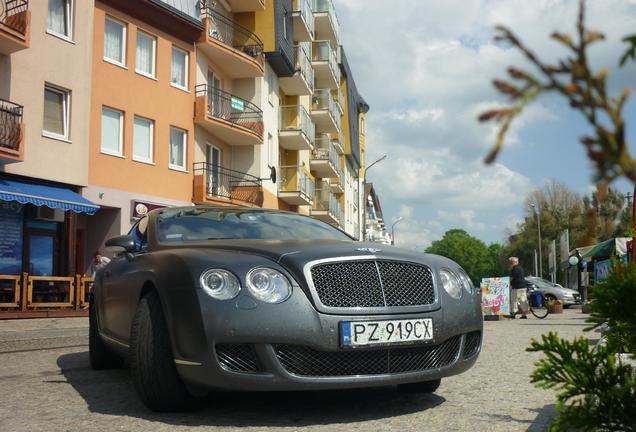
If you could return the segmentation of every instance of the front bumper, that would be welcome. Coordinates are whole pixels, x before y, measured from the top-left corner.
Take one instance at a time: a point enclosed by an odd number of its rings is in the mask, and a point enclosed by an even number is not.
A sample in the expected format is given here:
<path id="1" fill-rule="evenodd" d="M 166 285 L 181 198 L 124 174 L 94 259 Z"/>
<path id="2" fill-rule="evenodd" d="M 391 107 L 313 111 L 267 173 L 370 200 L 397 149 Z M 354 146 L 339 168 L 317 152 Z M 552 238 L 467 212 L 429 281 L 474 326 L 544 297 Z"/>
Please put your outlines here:
<path id="1" fill-rule="evenodd" d="M 209 389 L 252 391 L 339 389 L 399 384 L 432 380 L 464 372 L 475 363 L 481 348 L 483 323 L 477 296 L 451 302 L 436 310 L 418 313 L 373 315 L 329 315 L 317 312 L 301 289 L 296 286 L 292 297 L 282 304 L 274 305 L 261 303 L 244 294 L 232 301 L 218 302 L 199 292 L 203 330 L 198 337 L 194 334 L 180 336 L 173 341 L 176 367 L 183 380 L 191 386 Z M 429 343 L 410 346 L 345 349 L 340 346 L 339 322 L 343 321 L 406 319 L 428 317 L 433 319 L 434 339 Z M 398 357 L 402 366 L 396 367 Z"/>

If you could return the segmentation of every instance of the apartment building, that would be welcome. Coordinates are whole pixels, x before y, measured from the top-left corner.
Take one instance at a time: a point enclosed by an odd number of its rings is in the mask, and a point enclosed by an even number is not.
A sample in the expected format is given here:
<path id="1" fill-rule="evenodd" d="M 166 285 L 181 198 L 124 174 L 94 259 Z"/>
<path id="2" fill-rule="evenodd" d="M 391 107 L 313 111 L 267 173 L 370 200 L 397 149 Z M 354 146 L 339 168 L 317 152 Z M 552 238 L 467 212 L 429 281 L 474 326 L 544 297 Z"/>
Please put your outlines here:
<path id="1" fill-rule="evenodd" d="M 92 2 L 65 0 L 36 1 L 20 0 L 0 0 L 0 276 L 0 307 L 37 306 L 43 292 L 55 291 L 54 302 L 66 305 L 72 303 L 74 278 L 59 280 L 45 279 L 72 275 L 83 266 L 82 254 L 76 254 L 79 247 L 77 235 L 86 216 L 95 213 L 99 206 L 79 196 L 80 188 L 88 183 L 88 152 L 91 85 L 91 68 Z M 55 287 L 48 285 L 53 280 Z"/>
<path id="2" fill-rule="evenodd" d="M 385 222 L 379 197 L 374 188 L 372 183 L 367 183 L 365 186 L 365 200 L 364 202 L 366 207 L 365 228 L 365 236 L 367 241 L 387 244 L 391 244 L 392 241 L 391 236 L 387 231 Z"/>
<path id="3" fill-rule="evenodd" d="M 94 251 L 102 249 L 107 238 L 127 232 L 138 219 L 153 208 L 201 203 L 284 209 L 319 218 L 359 238 L 364 208 L 364 114 L 369 108 L 357 90 L 340 38 L 339 23 L 331 0 L 0 0 L 0 269 L 0 308 L 33 309 L 84 305 Z"/>
<path id="4" fill-rule="evenodd" d="M 89 155 L 88 160 L 88 185 L 83 191 L 83 196 L 101 206 L 96 214 L 87 219 L 85 232 L 86 256 L 101 248 L 107 238 L 127 232 L 138 218 L 153 208 L 177 205 L 191 205 L 192 197 L 195 128 L 193 122 L 193 107 L 197 73 L 195 47 L 203 28 L 202 22 L 168 4 L 147 0 L 126 1 L 114 0 L 99 0 L 94 2 L 94 12 L 91 18 L 93 29 L 90 40 L 92 47 L 92 64 Z"/>

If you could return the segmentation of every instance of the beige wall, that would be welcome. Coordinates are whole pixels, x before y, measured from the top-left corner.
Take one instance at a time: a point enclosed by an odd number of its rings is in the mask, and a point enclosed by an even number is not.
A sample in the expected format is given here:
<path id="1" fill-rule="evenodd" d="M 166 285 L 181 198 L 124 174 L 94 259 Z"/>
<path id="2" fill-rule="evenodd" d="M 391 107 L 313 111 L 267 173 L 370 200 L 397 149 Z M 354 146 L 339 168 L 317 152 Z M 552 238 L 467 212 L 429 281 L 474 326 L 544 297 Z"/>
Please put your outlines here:
<path id="1" fill-rule="evenodd" d="M 93 0 L 79 0 L 74 2 L 72 42 L 47 33 L 48 0 L 29 1 L 31 13 L 31 38 L 30 47 L 7 56 L 0 56 L 0 97 L 24 106 L 23 122 L 26 128 L 24 162 L 0 165 L 0 171 L 81 186 L 88 184 L 88 148 L 91 78 L 91 69 L 93 18 Z M 69 142 L 42 137 L 44 93 L 45 82 L 71 91 L 69 135 Z"/>

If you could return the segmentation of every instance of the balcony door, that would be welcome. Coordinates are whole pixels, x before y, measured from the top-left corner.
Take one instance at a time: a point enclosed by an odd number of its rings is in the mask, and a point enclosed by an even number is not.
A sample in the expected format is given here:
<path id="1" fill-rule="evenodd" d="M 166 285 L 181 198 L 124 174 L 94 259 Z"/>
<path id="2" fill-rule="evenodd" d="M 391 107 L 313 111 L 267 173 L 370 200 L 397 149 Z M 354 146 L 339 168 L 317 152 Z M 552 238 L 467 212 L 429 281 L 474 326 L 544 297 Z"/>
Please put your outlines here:
<path id="1" fill-rule="evenodd" d="M 208 70 L 207 78 L 208 94 L 208 102 L 210 106 L 210 114 L 215 117 L 229 118 L 229 110 L 224 110 L 220 91 L 222 91 L 222 85 L 221 81 L 212 70 Z"/>
<path id="2" fill-rule="evenodd" d="M 229 196 L 229 192 L 223 183 L 223 177 L 221 171 L 222 152 L 219 148 L 209 143 L 208 142 L 206 153 L 207 175 L 207 192 L 209 195 L 224 196 Z"/>

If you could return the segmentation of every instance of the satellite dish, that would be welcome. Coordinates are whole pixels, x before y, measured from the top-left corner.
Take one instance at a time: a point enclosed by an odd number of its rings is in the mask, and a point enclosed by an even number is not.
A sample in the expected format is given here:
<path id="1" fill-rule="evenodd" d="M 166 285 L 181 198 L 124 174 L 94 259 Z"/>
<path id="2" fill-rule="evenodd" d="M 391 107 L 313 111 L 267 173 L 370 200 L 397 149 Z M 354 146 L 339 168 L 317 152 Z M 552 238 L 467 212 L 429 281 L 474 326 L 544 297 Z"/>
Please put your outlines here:
<path id="1" fill-rule="evenodd" d="M 277 179 L 277 174 L 276 167 L 274 166 L 269 166 L 270 170 L 270 178 L 273 183 L 276 183 Z"/>

